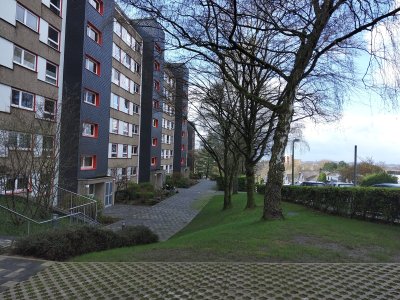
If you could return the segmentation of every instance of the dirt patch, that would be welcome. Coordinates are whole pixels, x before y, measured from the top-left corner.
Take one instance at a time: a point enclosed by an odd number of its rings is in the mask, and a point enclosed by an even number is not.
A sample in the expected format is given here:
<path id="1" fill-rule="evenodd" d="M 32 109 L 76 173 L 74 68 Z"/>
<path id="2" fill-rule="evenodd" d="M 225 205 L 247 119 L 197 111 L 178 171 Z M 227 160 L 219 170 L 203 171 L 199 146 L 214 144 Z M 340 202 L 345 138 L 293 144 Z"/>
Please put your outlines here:
<path id="1" fill-rule="evenodd" d="M 384 247 L 374 246 L 370 246 L 354 247 L 334 242 L 317 237 L 311 236 L 303 236 L 295 236 L 291 241 L 296 244 L 301 245 L 306 245 L 315 247 L 320 249 L 332 251 L 340 253 L 343 255 L 348 257 L 350 261 L 365 262 L 371 262 L 375 261 L 373 254 L 379 252 L 384 251 Z M 400 257 L 397 258 L 400 259 Z"/>

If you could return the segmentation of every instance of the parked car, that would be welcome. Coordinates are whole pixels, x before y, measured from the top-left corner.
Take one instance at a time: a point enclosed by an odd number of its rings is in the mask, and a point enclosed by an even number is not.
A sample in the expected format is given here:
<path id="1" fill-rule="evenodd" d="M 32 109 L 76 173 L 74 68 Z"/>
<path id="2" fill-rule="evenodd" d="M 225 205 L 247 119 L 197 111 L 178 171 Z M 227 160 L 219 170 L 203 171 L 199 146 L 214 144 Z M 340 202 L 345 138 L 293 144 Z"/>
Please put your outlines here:
<path id="1" fill-rule="evenodd" d="M 376 187 L 389 188 L 400 188 L 400 184 L 390 183 L 379 183 L 381 184 L 376 184 L 372 185 L 372 187 Z"/>
<path id="2" fill-rule="evenodd" d="M 334 182 L 336 183 L 332 184 L 332 186 L 339 187 L 354 187 L 354 184 L 352 183 L 338 182 Z"/>
<path id="3" fill-rule="evenodd" d="M 301 183 L 300 186 L 325 186 L 325 183 L 324 182 L 314 181 L 305 181 Z"/>

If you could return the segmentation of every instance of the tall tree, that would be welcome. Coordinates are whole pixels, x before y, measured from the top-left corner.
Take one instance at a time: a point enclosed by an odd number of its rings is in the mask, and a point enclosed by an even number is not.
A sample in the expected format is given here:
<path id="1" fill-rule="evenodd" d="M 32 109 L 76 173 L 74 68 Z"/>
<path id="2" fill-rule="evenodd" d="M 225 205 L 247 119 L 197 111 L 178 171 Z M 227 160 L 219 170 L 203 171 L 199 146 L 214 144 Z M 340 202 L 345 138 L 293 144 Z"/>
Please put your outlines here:
<path id="1" fill-rule="evenodd" d="M 372 56 L 365 75 L 374 75 L 376 68 L 391 66 L 397 66 L 399 51 L 392 51 L 389 57 L 387 52 L 398 48 L 390 33 L 391 28 L 387 24 L 398 19 L 400 6 L 396 0 L 288 0 L 284 1 L 262 0 L 231 0 L 213 1 L 199 0 L 195 1 L 181 0 L 172 1 L 152 0 L 122 0 L 142 10 L 162 23 L 174 46 L 187 50 L 211 64 L 217 66 L 231 84 L 241 93 L 253 101 L 260 103 L 266 108 L 277 115 L 277 123 L 274 131 L 264 205 L 263 219 L 278 218 L 283 217 L 280 203 L 284 169 L 283 158 L 293 120 L 305 111 L 308 115 L 319 114 L 319 109 L 330 104 L 340 104 L 344 98 L 345 92 L 356 82 L 354 59 L 358 53 L 366 53 Z M 275 97 L 264 98 L 251 93 L 233 77 L 230 68 L 240 54 L 249 58 L 248 64 L 271 73 L 268 85 L 275 87 L 276 92 Z M 391 44 L 384 47 L 376 47 L 366 42 L 363 34 L 367 32 L 375 34 L 378 26 L 385 27 L 380 32 L 388 36 L 380 41 Z M 245 37 L 250 33 L 257 32 L 264 37 L 265 42 L 257 46 L 264 55 L 256 55 L 246 47 L 251 41 Z M 379 91 L 391 93 L 391 99 L 395 99 L 398 82 L 391 80 L 372 81 L 372 85 L 385 87 Z M 392 68 L 391 78 L 399 78 L 398 69 Z"/>

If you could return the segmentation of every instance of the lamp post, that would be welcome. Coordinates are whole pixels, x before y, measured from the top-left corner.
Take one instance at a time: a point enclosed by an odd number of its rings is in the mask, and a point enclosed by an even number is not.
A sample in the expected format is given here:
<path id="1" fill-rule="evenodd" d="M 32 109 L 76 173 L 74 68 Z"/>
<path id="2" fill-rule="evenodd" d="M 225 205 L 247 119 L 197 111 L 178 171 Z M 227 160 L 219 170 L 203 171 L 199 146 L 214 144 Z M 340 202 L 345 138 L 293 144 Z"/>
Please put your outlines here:
<path id="1" fill-rule="evenodd" d="M 300 140 L 296 138 L 292 140 L 292 180 L 291 185 L 294 185 L 294 146 L 295 142 L 299 142 Z"/>

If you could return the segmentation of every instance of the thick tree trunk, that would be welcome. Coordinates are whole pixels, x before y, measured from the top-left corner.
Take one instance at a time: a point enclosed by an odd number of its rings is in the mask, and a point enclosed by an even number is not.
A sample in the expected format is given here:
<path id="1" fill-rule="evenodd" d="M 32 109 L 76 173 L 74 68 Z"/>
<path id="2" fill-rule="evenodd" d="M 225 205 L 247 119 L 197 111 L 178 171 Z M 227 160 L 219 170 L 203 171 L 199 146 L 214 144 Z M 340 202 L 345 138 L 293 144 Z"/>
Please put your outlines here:
<path id="1" fill-rule="evenodd" d="M 285 112 L 280 115 L 274 136 L 274 142 L 271 151 L 271 156 L 269 164 L 269 169 L 264 198 L 264 208 L 262 217 L 264 220 L 273 219 L 283 219 L 283 215 L 281 205 L 281 190 L 283 183 L 283 178 L 285 169 L 284 166 L 284 153 L 288 138 L 293 112 L 293 105 L 289 105 Z"/>
<path id="2" fill-rule="evenodd" d="M 255 186 L 255 176 L 254 167 L 251 163 L 246 163 L 246 185 L 247 197 L 247 201 L 245 209 L 251 209 L 256 207 L 255 202 L 254 196 Z"/>
<path id="3" fill-rule="evenodd" d="M 229 209 L 232 208 L 232 200 L 231 202 L 232 195 L 231 190 L 232 192 L 231 185 L 227 184 L 226 184 L 224 186 L 224 197 L 223 210 Z"/>

